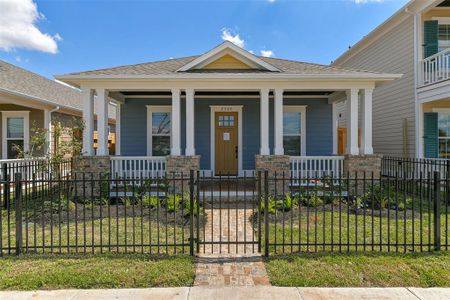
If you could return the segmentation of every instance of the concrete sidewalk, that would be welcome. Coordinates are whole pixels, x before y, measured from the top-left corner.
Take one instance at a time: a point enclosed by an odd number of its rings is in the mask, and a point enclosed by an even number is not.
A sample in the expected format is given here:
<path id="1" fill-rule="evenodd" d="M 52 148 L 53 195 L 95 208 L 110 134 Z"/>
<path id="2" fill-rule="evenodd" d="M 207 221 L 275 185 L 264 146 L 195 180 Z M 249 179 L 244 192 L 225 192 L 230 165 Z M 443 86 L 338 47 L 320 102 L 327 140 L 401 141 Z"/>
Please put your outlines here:
<path id="1" fill-rule="evenodd" d="M 288 299 L 311 300 L 333 299 L 334 300 L 372 299 L 413 300 L 450 299 L 450 288 L 431 288 L 427 289 L 419 288 L 296 288 L 263 286 L 258 287 L 222 287 L 218 288 L 202 287 L 160 288 L 136 289 L 81 290 L 32 291 L 21 292 L 17 291 L 10 291 L 0 292 L 0 299 L 16 300 L 31 299 L 35 300 L 48 299 L 52 300 L 67 299 L 75 300 L 82 299 L 94 299 L 99 300 L 108 299 L 131 299 L 135 300 L 148 299 L 224 299 L 228 300 L 243 299 L 247 300 L 254 299 Z"/>

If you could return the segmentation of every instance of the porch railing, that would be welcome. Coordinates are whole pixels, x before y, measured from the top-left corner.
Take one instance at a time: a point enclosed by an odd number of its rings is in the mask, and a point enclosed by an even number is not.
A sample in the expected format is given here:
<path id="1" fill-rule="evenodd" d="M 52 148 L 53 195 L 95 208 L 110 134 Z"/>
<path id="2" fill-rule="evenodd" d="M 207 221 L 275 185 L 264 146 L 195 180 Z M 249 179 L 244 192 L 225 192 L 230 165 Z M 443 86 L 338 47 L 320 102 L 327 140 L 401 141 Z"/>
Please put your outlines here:
<path id="1" fill-rule="evenodd" d="M 304 180 L 317 177 L 331 177 L 335 179 L 340 178 L 343 174 L 343 166 L 344 156 L 294 156 L 290 158 L 290 165 L 291 177 L 294 181 L 292 183 L 297 185 L 301 183 L 300 179 Z"/>
<path id="2" fill-rule="evenodd" d="M 165 176 L 166 168 L 166 161 L 165 157 L 143 156 L 145 157 L 125 157 L 118 156 L 114 157 L 111 157 L 111 178 L 114 179 L 137 179 L 135 180 L 160 178 Z"/>
<path id="3" fill-rule="evenodd" d="M 32 157 L 34 158 L 16 159 L 6 159 L 0 160 L 0 179 L 4 181 L 7 177 L 12 178 L 17 173 L 21 174 L 21 178 L 26 180 L 37 179 L 48 178 L 52 176 L 56 177 L 60 176 L 62 178 L 71 174 L 72 168 L 71 159 L 64 159 L 58 163 L 50 161 L 44 157 Z"/>
<path id="4" fill-rule="evenodd" d="M 446 80 L 450 78 L 450 49 L 447 49 L 422 60 L 422 69 L 421 67 L 422 72 L 421 85 L 424 86 L 440 82 Z"/>

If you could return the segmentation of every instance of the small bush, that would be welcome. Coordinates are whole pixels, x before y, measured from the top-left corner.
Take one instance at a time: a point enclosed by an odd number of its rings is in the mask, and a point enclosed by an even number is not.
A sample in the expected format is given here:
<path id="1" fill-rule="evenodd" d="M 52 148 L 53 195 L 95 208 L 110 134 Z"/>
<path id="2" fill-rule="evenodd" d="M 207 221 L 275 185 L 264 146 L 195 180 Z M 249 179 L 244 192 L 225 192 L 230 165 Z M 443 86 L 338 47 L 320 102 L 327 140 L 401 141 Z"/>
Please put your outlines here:
<path id="1" fill-rule="evenodd" d="M 155 196 L 145 195 L 142 198 L 141 203 L 143 206 L 152 208 L 159 207 L 160 205 L 160 201 L 159 197 Z"/>
<path id="2" fill-rule="evenodd" d="M 180 206 L 181 199 L 180 195 L 172 194 L 174 195 L 168 195 L 166 199 L 166 207 L 168 212 L 175 212 L 179 210 Z"/>
<path id="3" fill-rule="evenodd" d="M 314 193 L 310 193 L 312 194 L 302 197 L 301 201 L 305 206 L 310 207 L 318 207 L 323 205 L 323 199 Z"/>
<path id="4" fill-rule="evenodd" d="M 184 193 L 183 198 L 183 208 L 185 209 L 185 213 L 186 215 L 190 215 L 191 209 L 191 201 L 190 194 L 188 193 Z M 204 214 L 204 210 L 202 206 L 197 202 L 197 199 L 194 195 L 194 199 L 193 203 L 194 207 L 193 206 L 194 216 L 203 216 Z"/>

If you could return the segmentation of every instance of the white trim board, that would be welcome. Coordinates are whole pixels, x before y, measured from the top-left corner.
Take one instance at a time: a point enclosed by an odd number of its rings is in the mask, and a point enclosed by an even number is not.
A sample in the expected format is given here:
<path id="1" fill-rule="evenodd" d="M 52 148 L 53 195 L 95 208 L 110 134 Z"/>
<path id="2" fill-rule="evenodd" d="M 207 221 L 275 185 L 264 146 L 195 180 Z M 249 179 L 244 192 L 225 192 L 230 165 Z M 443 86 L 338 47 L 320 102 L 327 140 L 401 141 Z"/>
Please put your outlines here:
<path id="1" fill-rule="evenodd" d="M 243 105 L 210 105 L 210 132 L 211 130 L 210 139 L 211 146 L 210 149 L 211 169 L 215 174 L 215 126 L 214 122 L 215 118 L 215 113 L 220 111 L 233 112 L 238 112 L 238 173 L 242 172 L 243 166 L 243 157 L 242 153 L 243 137 L 242 139 L 243 131 L 243 125 L 242 121 L 243 121 L 242 111 Z"/>
<path id="2" fill-rule="evenodd" d="M 266 70 L 279 72 L 280 70 L 272 65 L 266 62 L 260 58 L 242 48 L 237 46 L 229 41 L 225 41 L 225 42 L 205 53 L 199 57 L 188 63 L 179 68 L 177 72 L 187 71 L 191 69 L 202 68 L 202 67 L 219 58 L 226 54 L 228 54 L 232 56 L 246 64 L 256 68 L 261 68 Z"/>
<path id="3" fill-rule="evenodd" d="M 146 128 L 147 132 L 146 136 L 147 142 L 147 151 L 146 151 L 148 156 L 153 156 L 152 151 L 152 113 L 155 112 L 167 112 L 169 113 L 171 118 L 171 123 L 172 121 L 171 109 L 171 105 L 146 105 L 147 109 L 147 124 Z M 172 130 L 170 133 L 170 144 L 172 148 Z"/>
<path id="4" fill-rule="evenodd" d="M 14 117 L 23 117 L 24 119 L 24 138 L 23 136 L 24 144 L 24 151 L 29 151 L 29 141 L 30 135 L 29 131 L 30 131 L 29 119 L 29 115 L 30 111 L 1 111 L 2 117 L 2 158 L 7 160 L 7 118 Z"/>

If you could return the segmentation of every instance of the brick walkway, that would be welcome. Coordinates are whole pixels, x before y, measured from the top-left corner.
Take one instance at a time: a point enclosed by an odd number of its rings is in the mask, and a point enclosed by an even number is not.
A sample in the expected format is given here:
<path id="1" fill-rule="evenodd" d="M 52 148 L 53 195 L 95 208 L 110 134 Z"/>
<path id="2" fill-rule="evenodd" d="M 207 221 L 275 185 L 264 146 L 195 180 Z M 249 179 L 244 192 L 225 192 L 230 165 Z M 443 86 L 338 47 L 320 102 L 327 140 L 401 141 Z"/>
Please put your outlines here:
<path id="1" fill-rule="evenodd" d="M 250 244 L 244 245 L 229 245 L 225 244 L 215 245 L 202 245 L 200 248 L 200 253 L 197 258 L 196 267 L 195 286 L 246 286 L 269 285 L 270 284 L 264 264 L 256 243 L 254 245 Z M 205 229 L 200 232 L 203 241 L 226 242 L 245 241 L 249 242 L 256 241 L 255 232 L 250 219 L 253 212 L 251 209 L 205 209 L 206 219 Z"/>

